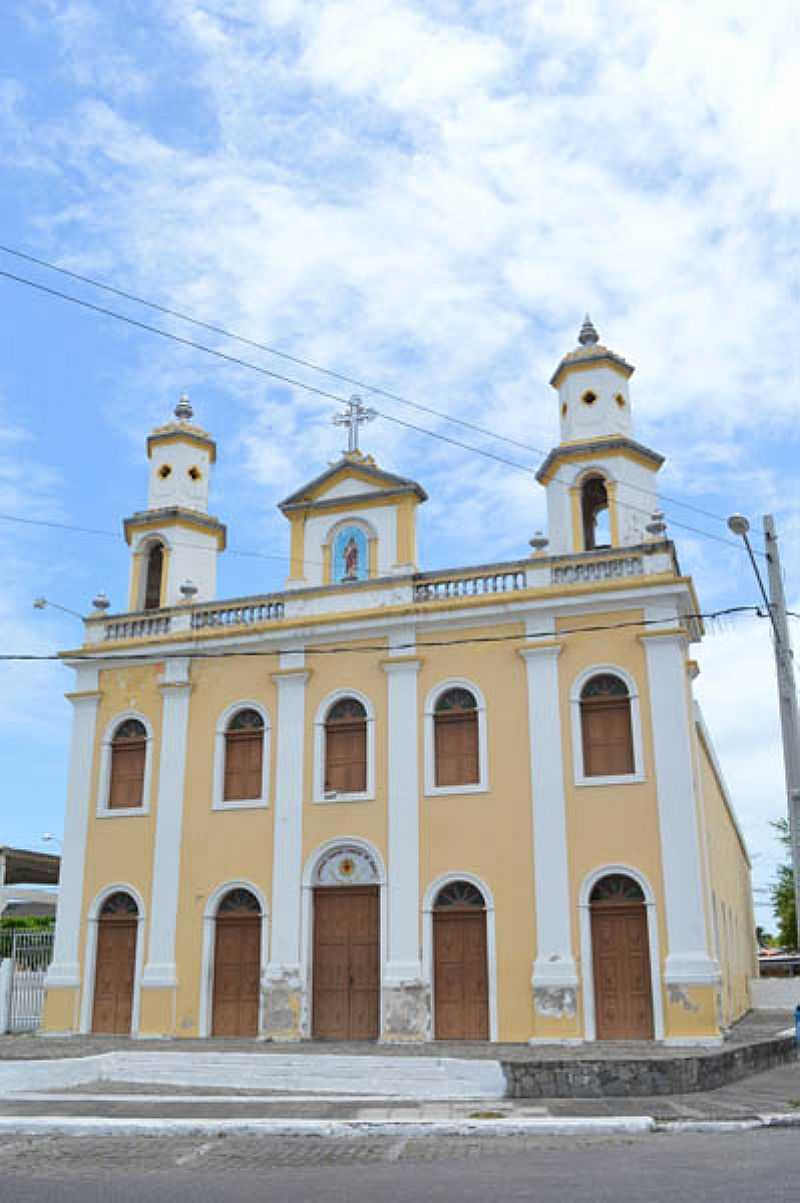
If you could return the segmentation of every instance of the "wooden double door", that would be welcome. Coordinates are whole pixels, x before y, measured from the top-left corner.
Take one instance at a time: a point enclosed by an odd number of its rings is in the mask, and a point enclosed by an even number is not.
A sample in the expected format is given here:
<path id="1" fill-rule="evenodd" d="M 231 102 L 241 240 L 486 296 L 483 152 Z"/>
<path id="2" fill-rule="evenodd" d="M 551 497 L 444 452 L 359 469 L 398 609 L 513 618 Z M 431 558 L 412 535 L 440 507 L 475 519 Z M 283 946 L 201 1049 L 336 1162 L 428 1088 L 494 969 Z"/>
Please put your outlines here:
<path id="1" fill-rule="evenodd" d="M 336 1040 L 374 1040 L 379 1034 L 380 990 L 380 947 L 379 892 L 377 886 L 340 886 L 314 889 L 314 933 L 312 1031 L 314 1038 Z"/>
<path id="2" fill-rule="evenodd" d="M 634 902 L 626 904 L 593 904 L 591 910 L 594 980 L 597 1039 L 604 1040 L 653 1039 L 653 1023 L 650 963 L 646 908 L 643 903 Z"/>
<path id="3" fill-rule="evenodd" d="M 258 1032 L 261 961 L 260 954 L 261 932 L 261 916 L 257 913 L 251 914 L 234 912 L 228 915 L 220 914 L 216 921 L 214 963 L 214 980 L 212 1022 L 212 1035 L 225 1037 L 255 1037 Z"/>
<path id="4" fill-rule="evenodd" d="M 136 918 L 101 917 L 98 926 L 92 1029 L 94 1033 L 125 1035 L 131 1034 L 138 922 Z"/>
<path id="5" fill-rule="evenodd" d="M 454 908 L 433 911 L 434 951 L 434 988 L 435 1038 L 445 1040 L 489 1040 L 489 1026 L 486 914 L 482 908 Z"/>

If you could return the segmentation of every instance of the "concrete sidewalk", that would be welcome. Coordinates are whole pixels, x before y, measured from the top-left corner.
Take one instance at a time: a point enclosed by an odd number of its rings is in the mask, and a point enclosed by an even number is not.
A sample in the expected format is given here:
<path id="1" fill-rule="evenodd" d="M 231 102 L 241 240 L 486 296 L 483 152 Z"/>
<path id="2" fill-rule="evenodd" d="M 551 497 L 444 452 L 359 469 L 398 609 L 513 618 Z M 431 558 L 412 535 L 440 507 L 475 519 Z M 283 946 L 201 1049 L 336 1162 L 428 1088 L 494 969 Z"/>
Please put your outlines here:
<path id="1" fill-rule="evenodd" d="M 206 1088 L 176 1089 L 108 1083 L 56 1092 L 28 1092 L 8 1095 L 0 1101 L 0 1121 L 38 1117 L 69 1118 L 182 1120 L 259 1120 L 411 1122 L 435 1125 L 441 1121 L 552 1119 L 604 1119 L 650 1117 L 663 1122 L 749 1121 L 759 1116 L 779 1114 L 795 1118 L 800 1125 L 800 1063 L 794 1062 L 716 1090 L 683 1095 L 634 1098 L 517 1100 L 513 1099 L 487 1099 L 447 1101 L 353 1097 L 344 1093 L 334 1097 L 239 1091 L 210 1091 Z"/>

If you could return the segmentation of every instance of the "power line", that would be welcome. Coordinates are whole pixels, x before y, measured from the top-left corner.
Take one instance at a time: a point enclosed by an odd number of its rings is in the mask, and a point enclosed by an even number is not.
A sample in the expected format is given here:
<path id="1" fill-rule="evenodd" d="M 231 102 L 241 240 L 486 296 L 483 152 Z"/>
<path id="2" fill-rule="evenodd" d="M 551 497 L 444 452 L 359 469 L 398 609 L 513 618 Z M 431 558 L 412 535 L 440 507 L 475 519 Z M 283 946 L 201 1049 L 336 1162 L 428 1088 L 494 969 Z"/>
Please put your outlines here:
<path id="1" fill-rule="evenodd" d="M 348 399 L 303 382 L 176 334 L 42 284 L 0 269 L 0 276 L 97 313 L 110 317 L 177 343 L 204 352 L 222 360 L 305 390 L 340 404 L 346 404 Z M 404 421 L 392 415 L 376 410 L 377 415 L 393 423 L 504 464 L 529 475 L 536 475 L 533 468 L 508 459 L 488 450 L 464 443 L 434 431 Z M 670 518 L 672 525 L 741 550 L 738 542 Z M 642 508 L 623 501 L 618 497 L 615 505 L 649 517 L 650 513 Z M 550 479 L 568 489 L 573 483 L 555 475 Z"/>
<path id="2" fill-rule="evenodd" d="M 653 625 L 664 626 L 664 620 L 654 618 L 567 628 L 512 634 L 487 635 L 453 639 L 416 641 L 391 645 L 394 651 L 516 641 L 527 647 L 530 640 L 538 638 L 558 638 L 564 635 L 594 633 Z M 0 653 L 0 661 L 36 661 L 112 659 L 116 662 L 162 659 L 165 654 L 162 646 L 149 651 L 123 654 L 81 650 L 67 655 L 60 653 Z M 225 658 L 247 656 L 272 657 L 299 653 L 297 646 L 286 648 L 239 650 L 200 651 L 190 650 L 184 654 L 192 658 Z M 386 654 L 389 645 L 383 644 L 360 644 L 356 646 L 306 647 L 302 649 L 304 655 L 326 656 L 356 652 Z M 689 613 L 681 616 L 681 622 L 716 619 L 736 614 L 754 613 L 759 617 L 766 617 L 761 608 L 751 604 L 730 607 L 708 612 Z M 181 643 L 179 635 L 174 642 Z"/>
<path id="3" fill-rule="evenodd" d="M 32 263 L 200 328 L 262 351 L 372 393 L 405 405 L 515 447 L 544 456 L 548 453 L 543 449 L 502 434 L 475 423 L 413 400 L 402 395 L 329 368 L 310 360 L 234 332 L 218 324 L 207 322 L 185 313 L 149 300 L 131 292 L 63 267 L 52 262 L 8 246 L 0 244 L 0 251 Z M 661 492 L 661 499 L 724 523 L 726 517 Z M 629 490 L 650 496 L 648 491 L 633 485 L 625 485 Z"/>

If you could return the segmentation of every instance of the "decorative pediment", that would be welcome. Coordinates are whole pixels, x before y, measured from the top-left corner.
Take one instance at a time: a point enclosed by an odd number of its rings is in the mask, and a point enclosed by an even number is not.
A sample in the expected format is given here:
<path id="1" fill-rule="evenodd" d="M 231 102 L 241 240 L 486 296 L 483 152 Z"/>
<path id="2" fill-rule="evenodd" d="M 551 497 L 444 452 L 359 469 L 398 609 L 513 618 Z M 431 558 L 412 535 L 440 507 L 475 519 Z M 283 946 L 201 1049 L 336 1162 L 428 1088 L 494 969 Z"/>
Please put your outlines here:
<path id="1" fill-rule="evenodd" d="M 312 510 L 340 504 L 345 501 L 359 502 L 408 494 L 413 495 L 419 501 L 425 501 L 428 495 L 417 482 L 386 471 L 376 466 L 372 458 L 354 453 L 343 457 L 323 473 L 279 503 L 282 512 L 289 514 L 299 509 Z"/>

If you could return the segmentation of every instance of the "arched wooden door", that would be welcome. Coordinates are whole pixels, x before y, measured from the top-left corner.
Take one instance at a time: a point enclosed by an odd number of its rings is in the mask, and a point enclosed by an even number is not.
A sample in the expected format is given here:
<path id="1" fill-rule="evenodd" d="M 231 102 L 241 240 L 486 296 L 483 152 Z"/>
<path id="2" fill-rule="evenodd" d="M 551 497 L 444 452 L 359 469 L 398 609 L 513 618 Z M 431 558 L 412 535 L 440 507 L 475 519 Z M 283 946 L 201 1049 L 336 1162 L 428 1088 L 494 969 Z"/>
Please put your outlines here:
<path id="1" fill-rule="evenodd" d="M 119 892 L 111 895 L 103 905 L 98 922 L 92 1029 L 94 1033 L 129 1035 L 132 1027 L 133 1000 L 138 922 L 138 907 L 128 893 Z"/>
<path id="2" fill-rule="evenodd" d="M 599 1040 L 653 1039 L 653 1020 L 649 946 L 645 900 L 640 886 L 631 878 L 620 873 L 603 878 L 594 888 L 590 899 L 596 1022 L 596 1035 Z"/>
<path id="3" fill-rule="evenodd" d="M 347 845 L 332 849 L 321 858 L 314 872 L 313 909 L 312 1032 L 314 1038 L 334 1040 L 376 1040 L 380 1032 L 380 895 L 377 867 L 371 855 L 362 848 Z"/>
<path id="4" fill-rule="evenodd" d="M 224 897 L 218 909 L 215 925 L 214 977 L 212 1019 L 212 1035 L 230 1037 L 253 1037 L 258 1035 L 261 964 L 261 907 L 253 894 L 243 889 L 235 889 Z"/>
<path id="5" fill-rule="evenodd" d="M 433 914 L 434 984 L 435 1038 L 443 1040 L 489 1040 L 489 1022 L 486 914 L 484 899 L 477 888 L 466 882 L 454 882 L 445 887 L 437 897 Z"/>

